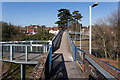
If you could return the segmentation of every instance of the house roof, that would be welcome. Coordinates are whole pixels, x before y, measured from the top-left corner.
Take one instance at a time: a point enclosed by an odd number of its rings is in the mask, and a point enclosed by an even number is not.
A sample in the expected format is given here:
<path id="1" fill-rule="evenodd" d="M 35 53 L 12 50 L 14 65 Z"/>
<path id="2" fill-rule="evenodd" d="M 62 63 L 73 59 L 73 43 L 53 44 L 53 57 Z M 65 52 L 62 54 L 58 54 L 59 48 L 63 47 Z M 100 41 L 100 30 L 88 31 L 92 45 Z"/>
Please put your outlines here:
<path id="1" fill-rule="evenodd" d="M 35 29 L 28 29 L 28 31 L 33 31 Z"/>
<path id="2" fill-rule="evenodd" d="M 53 27 L 48 30 L 53 30 L 56 31 L 60 29 L 57 27 Z"/>

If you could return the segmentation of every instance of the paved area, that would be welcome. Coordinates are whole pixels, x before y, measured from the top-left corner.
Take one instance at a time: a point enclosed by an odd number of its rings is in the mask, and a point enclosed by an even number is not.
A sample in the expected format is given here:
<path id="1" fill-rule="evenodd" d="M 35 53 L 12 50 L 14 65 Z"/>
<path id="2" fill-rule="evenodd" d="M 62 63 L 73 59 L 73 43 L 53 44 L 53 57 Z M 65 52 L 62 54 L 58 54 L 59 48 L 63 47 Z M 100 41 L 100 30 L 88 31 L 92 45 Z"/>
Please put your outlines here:
<path id="1" fill-rule="evenodd" d="M 52 64 L 51 75 L 51 79 L 58 79 L 56 78 L 67 80 L 73 78 L 81 78 L 81 72 L 80 68 L 77 63 L 73 61 L 72 53 L 71 53 L 69 44 L 68 39 L 67 32 L 64 32 L 62 38 L 61 44 L 59 49 L 56 51 L 54 53 L 52 57 Z"/>

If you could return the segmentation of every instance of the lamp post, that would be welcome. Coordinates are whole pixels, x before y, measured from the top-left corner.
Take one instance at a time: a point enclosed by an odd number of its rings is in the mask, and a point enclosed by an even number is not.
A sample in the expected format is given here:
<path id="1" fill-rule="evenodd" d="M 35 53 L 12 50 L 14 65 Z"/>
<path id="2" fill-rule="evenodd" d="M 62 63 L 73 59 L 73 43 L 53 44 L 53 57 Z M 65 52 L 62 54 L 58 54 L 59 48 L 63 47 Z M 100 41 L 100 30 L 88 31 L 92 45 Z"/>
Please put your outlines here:
<path id="1" fill-rule="evenodd" d="M 90 18 L 89 22 L 90 21 L 89 34 L 89 52 L 91 55 L 91 34 L 92 36 L 91 29 L 91 11 L 92 7 L 94 7 L 98 5 L 97 1 L 96 3 L 93 4 L 93 5 L 89 7 L 89 20 Z"/>
<path id="2" fill-rule="evenodd" d="M 81 29 L 82 25 L 80 25 L 80 48 L 81 50 L 81 40 L 82 36 L 81 35 L 82 35 L 81 31 L 82 27 Z M 81 53 L 80 51 L 80 55 L 81 57 Z"/>

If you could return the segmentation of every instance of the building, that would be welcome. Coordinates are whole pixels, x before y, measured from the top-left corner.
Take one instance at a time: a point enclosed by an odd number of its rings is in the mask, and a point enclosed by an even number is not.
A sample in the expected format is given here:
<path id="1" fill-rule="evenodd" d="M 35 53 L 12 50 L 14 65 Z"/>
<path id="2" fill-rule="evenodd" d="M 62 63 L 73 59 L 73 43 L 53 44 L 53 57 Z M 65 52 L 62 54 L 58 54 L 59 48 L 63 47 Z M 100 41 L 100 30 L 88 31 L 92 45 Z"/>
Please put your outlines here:
<path id="1" fill-rule="evenodd" d="M 59 28 L 57 27 L 53 27 L 49 29 L 49 33 L 54 34 L 54 35 L 58 34 L 59 30 Z"/>
<path id="2" fill-rule="evenodd" d="M 84 26 L 82 27 L 81 28 L 81 32 L 83 33 L 87 33 L 88 35 L 89 31 L 89 28 Z"/>
<path id="3" fill-rule="evenodd" d="M 38 29 L 40 26 L 38 25 L 31 25 L 29 26 L 25 26 L 26 31 L 27 35 L 32 35 L 36 34 Z"/>

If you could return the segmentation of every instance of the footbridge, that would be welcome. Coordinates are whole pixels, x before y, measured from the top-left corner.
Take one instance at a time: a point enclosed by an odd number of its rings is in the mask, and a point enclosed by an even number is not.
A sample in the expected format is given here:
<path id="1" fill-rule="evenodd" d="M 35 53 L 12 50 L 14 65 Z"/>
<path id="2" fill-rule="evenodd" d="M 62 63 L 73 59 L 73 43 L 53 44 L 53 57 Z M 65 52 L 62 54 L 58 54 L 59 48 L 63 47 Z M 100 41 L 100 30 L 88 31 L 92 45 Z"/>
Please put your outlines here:
<path id="1" fill-rule="evenodd" d="M 12 63 L 21 64 L 21 80 L 23 80 L 25 79 L 24 64 L 36 64 L 32 74 L 30 75 L 30 79 L 46 79 L 44 80 L 61 79 L 65 80 L 72 79 L 88 79 L 92 80 L 101 79 L 107 80 L 108 79 L 120 80 L 120 70 L 110 65 L 90 54 L 81 49 L 77 48 L 73 41 L 71 40 L 71 36 L 69 35 L 69 31 L 65 30 L 67 31 L 60 30 L 58 34 L 56 36 L 55 35 L 51 41 L 15 41 L 5 42 L 1 42 L 2 49 L 1 50 L 1 57 L 2 55 L 1 61 L 9 62 Z"/>

